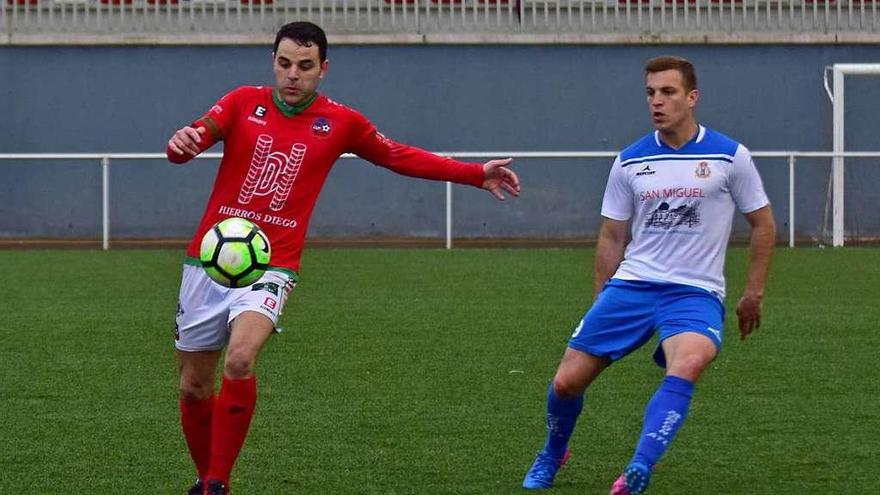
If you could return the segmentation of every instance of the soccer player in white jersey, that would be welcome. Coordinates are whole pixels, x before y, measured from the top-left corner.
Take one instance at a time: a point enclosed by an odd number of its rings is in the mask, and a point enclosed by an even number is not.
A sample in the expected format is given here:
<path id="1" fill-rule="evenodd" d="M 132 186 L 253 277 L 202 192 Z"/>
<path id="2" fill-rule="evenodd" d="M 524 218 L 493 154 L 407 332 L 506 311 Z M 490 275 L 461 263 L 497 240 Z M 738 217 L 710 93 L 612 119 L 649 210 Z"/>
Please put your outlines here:
<path id="1" fill-rule="evenodd" d="M 655 129 L 619 154 L 610 172 L 601 210 L 603 220 L 596 250 L 594 303 L 574 331 L 547 395 L 547 441 L 522 483 L 526 489 L 550 488 L 557 472 L 569 457 L 568 442 L 583 406 L 585 390 L 605 368 L 646 343 L 656 331 L 660 341 L 653 358 L 667 373 L 645 409 L 643 428 L 632 458 L 611 488 L 611 495 L 642 494 L 647 488 L 654 465 L 660 460 L 687 416 L 696 381 L 719 352 L 723 335 L 725 281 L 723 275 L 724 259 L 734 213 L 739 209 L 751 226 L 750 259 L 745 291 L 736 308 L 741 340 L 747 337 L 760 325 L 762 298 L 775 239 L 775 224 L 767 196 L 748 150 L 728 137 L 698 124 L 694 113 L 699 96 L 693 64 L 683 58 L 666 56 L 652 59 L 645 66 L 648 109 Z M 628 225 L 633 239 L 626 244 Z"/>

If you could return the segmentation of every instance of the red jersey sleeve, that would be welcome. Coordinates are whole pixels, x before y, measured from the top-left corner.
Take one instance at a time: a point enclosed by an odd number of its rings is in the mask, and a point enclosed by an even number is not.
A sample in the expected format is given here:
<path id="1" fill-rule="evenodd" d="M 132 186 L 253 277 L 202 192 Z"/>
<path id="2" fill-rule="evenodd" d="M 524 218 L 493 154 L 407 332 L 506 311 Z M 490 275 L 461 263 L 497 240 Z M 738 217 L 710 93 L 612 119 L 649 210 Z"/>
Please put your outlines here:
<path id="1" fill-rule="evenodd" d="M 356 122 L 350 151 L 355 154 L 373 163 L 403 175 L 426 179 L 447 181 L 481 187 L 484 179 L 482 164 L 461 162 L 445 157 L 441 157 L 419 148 L 398 143 L 379 133 L 373 124 L 359 113 L 354 112 Z"/>
<path id="2" fill-rule="evenodd" d="M 240 106 L 240 101 L 248 88 L 240 87 L 226 94 L 212 106 L 206 114 L 188 125 L 194 128 L 204 127 L 206 130 L 199 145 L 199 153 L 208 149 L 226 136 L 236 120 L 235 117 Z M 169 146 L 166 150 L 167 160 L 178 164 L 187 162 L 193 158 L 187 154 L 180 155 L 172 151 Z"/>

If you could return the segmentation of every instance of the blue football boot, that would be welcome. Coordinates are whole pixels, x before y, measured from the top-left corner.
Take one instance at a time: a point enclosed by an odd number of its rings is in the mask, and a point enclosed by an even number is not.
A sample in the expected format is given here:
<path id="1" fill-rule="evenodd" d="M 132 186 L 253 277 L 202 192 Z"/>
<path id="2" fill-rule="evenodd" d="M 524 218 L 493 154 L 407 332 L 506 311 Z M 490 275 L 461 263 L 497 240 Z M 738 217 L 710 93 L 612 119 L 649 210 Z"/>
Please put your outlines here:
<path id="1" fill-rule="evenodd" d="M 555 477 L 558 471 L 568 460 L 570 456 L 570 450 L 566 450 L 562 458 L 554 458 L 542 450 L 537 456 L 533 464 L 523 480 L 522 488 L 531 489 L 544 489 L 551 488 Z"/>

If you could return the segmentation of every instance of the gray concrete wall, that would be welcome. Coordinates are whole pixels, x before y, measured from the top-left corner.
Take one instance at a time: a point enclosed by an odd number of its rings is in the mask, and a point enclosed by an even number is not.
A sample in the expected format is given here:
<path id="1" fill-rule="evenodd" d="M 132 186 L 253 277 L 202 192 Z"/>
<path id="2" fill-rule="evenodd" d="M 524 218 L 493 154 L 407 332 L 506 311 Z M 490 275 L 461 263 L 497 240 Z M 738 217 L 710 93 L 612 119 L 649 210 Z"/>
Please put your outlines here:
<path id="1" fill-rule="evenodd" d="M 489 151 L 618 150 L 650 130 L 643 94 L 642 62 L 653 56 L 672 53 L 689 57 L 697 66 L 702 96 L 698 110 L 700 121 L 736 138 L 753 150 L 831 150 L 831 106 L 822 84 L 822 67 L 837 62 L 880 62 L 880 46 L 421 46 L 331 46 L 330 69 L 321 89 L 326 95 L 363 111 L 389 137 L 432 150 Z M 0 152 L 162 152 L 171 132 L 205 111 L 223 93 L 242 84 L 271 84 L 269 47 L 0 47 Z M 524 194 L 520 199 L 500 206 L 481 191 L 457 186 L 455 192 L 456 235 L 467 237 L 590 237 L 596 234 L 601 196 L 610 161 L 521 160 L 515 165 L 523 180 Z M 409 180 L 360 161 L 341 161 L 333 171 L 317 208 L 311 230 L 312 237 L 377 236 L 442 236 L 445 224 L 443 184 Z M 100 172 L 97 162 L 0 162 L 0 237 L 94 237 L 100 234 Z M 112 172 L 112 235 L 116 237 L 188 237 L 196 226 L 212 183 L 217 163 L 202 161 L 181 168 L 160 161 L 115 163 Z M 880 110 L 880 77 L 847 79 L 847 147 L 852 150 L 880 150 L 876 121 Z M 857 236 L 880 236 L 880 216 L 874 214 L 880 171 L 876 160 L 853 160 L 848 169 L 847 230 Z M 805 239 L 818 235 L 826 201 L 829 160 L 803 160 L 798 170 L 796 231 Z M 787 234 L 788 182 L 785 160 L 765 160 L 758 163 L 775 208 L 781 237 Z M 740 220 L 736 234 L 748 231 Z"/>

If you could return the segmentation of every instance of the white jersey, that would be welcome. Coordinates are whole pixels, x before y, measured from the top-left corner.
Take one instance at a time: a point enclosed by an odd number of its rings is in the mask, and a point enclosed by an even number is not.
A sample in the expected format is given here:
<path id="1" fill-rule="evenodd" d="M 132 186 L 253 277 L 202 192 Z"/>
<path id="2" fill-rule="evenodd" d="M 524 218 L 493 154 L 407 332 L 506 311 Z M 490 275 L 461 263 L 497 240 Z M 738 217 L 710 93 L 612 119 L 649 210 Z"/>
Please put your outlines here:
<path id="1" fill-rule="evenodd" d="M 725 290 L 724 269 L 725 253 L 731 229 L 735 208 L 744 213 L 750 213 L 769 204 L 760 178 L 747 148 L 718 132 L 700 126 L 696 137 L 679 149 L 673 149 L 662 142 L 658 131 L 647 135 L 623 151 L 615 161 L 610 172 L 601 212 L 604 217 L 621 221 L 631 220 L 632 239 L 626 248 L 624 257 L 613 278 L 685 284 L 705 289 L 723 299 Z"/>

